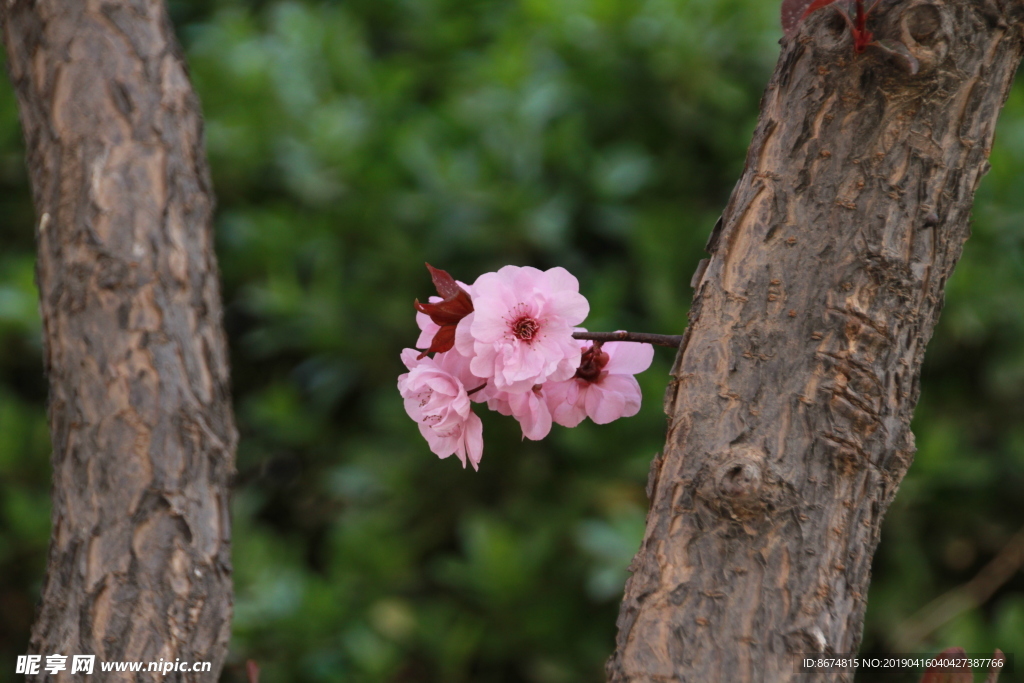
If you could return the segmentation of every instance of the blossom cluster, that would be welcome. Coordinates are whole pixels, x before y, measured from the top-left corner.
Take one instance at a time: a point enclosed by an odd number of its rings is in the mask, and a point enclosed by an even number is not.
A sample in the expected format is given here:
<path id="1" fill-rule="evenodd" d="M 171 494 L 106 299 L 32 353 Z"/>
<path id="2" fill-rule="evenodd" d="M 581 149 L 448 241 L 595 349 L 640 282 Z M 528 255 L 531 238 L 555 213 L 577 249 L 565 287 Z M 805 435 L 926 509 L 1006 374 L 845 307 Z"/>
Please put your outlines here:
<path id="1" fill-rule="evenodd" d="M 641 401 L 640 387 L 633 375 L 649 368 L 653 358 L 653 347 L 647 343 L 582 341 L 573 337 L 589 312 L 589 303 L 579 292 L 578 280 L 562 267 L 542 271 L 531 267 L 505 266 L 496 272 L 481 274 L 471 286 L 454 280 L 448 273 L 428 266 L 438 293 L 425 304 L 415 301 L 417 323 L 421 332 L 415 349 L 405 349 L 400 357 L 409 371 L 398 378 L 398 386 L 407 411 L 434 453 L 443 459 L 453 454 L 477 470 L 483 452 L 482 422 L 472 409 L 473 402 L 517 419 L 525 438 L 538 441 L 549 433 L 554 423 L 573 428 L 588 417 L 598 425 L 638 413 Z"/>

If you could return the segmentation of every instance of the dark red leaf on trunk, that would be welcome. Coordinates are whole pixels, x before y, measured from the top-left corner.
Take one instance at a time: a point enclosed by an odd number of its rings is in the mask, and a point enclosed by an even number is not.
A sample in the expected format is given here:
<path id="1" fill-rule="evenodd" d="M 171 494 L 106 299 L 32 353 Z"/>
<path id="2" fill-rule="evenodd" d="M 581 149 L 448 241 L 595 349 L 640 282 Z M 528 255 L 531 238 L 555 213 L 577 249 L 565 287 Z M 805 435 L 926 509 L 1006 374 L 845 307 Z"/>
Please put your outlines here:
<path id="1" fill-rule="evenodd" d="M 946 649 L 934 658 L 941 660 L 958 660 L 958 665 L 954 667 L 946 667 L 942 666 L 930 667 L 923 674 L 920 683 L 973 683 L 973 676 L 964 648 L 955 647 Z"/>
<path id="2" fill-rule="evenodd" d="M 783 0 L 781 8 L 781 21 L 783 29 L 787 36 L 792 35 L 807 16 L 816 10 L 836 2 L 838 0 Z"/>
<path id="3" fill-rule="evenodd" d="M 988 674 L 985 679 L 985 683 L 997 683 L 999 676 L 999 674 L 1005 664 L 1006 658 L 1002 651 L 997 648 L 993 654 L 993 660 L 995 660 L 999 663 L 994 662 L 990 667 Z"/>
<path id="4" fill-rule="evenodd" d="M 249 683 L 259 683 L 260 668 L 254 660 L 250 659 L 246 661 L 246 672 Z"/>

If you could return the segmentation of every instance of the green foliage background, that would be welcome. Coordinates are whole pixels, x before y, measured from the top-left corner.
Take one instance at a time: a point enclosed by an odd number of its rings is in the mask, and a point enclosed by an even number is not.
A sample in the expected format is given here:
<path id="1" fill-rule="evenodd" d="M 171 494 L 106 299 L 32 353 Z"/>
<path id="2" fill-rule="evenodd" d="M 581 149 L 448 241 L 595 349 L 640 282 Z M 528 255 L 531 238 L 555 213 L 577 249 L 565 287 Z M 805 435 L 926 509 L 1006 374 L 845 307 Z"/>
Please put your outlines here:
<path id="1" fill-rule="evenodd" d="M 544 443 L 524 442 L 511 419 L 484 414 L 485 454 L 479 474 L 433 457 L 403 410 L 395 387 L 400 351 L 417 339 L 411 300 L 432 294 L 424 260 L 468 281 L 505 264 L 565 267 L 578 276 L 591 305 L 590 329 L 682 332 L 691 295 L 688 283 L 709 232 L 741 170 L 760 98 L 778 51 L 777 3 L 754 0 L 215 0 L 169 3 L 203 106 L 219 208 L 216 224 L 241 437 L 235 505 L 236 619 L 227 681 L 241 681 L 244 660 L 258 660 L 266 681 L 561 683 L 602 680 L 626 569 L 643 531 L 647 464 L 663 443 L 661 401 L 672 353 L 663 349 L 641 381 L 646 401 L 639 416 L 607 426 L 556 427 Z M 1024 87 L 1016 86 L 1008 101 L 975 210 L 974 234 L 948 287 L 946 311 L 928 354 L 915 424 L 920 452 L 887 519 L 869 602 L 864 650 L 887 651 L 907 617 L 939 595 L 973 577 L 1024 523 L 1024 160 Z M 44 565 L 49 529 L 49 446 L 33 264 L 33 218 L 13 95 L 2 82 L 0 105 L 0 681 L 14 681 L 14 656 L 24 652 Z M 975 653 L 1001 648 L 1024 656 L 1024 579 L 1019 572 L 990 599 L 935 630 L 921 651 L 960 645 Z"/>

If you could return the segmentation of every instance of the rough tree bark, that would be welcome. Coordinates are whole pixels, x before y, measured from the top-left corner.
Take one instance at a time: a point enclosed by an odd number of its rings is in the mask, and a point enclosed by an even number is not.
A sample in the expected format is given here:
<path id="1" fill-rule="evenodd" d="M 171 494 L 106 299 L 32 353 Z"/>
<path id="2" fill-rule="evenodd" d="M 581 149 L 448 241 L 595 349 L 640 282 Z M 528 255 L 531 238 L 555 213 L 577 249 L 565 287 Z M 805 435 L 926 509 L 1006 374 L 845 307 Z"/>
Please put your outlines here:
<path id="1" fill-rule="evenodd" d="M 229 375 L 211 227 L 213 197 L 205 158 L 200 111 L 162 2 L 158 0 L 4 0 L 0 5 L 0 28 L 20 109 L 37 216 L 38 275 L 48 380 L 54 482 L 51 544 L 41 608 L 31 635 L 31 653 L 96 654 L 98 660 L 212 661 L 212 674 L 122 675 L 133 680 L 216 680 L 226 653 L 232 604 L 228 488 L 234 465 L 235 431 L 229 397 Z M 59 679 L 44 673 L 37 680 Z"/>
<path id="2" fill-rule="evenodd" d="M 922 66 L 915 76 L 874 48 L 855 56 L 849 32 L 835 10 L 827 8 L 811 16 L 796 37 L 784 41 L 743 172 L 709 244 L 710 260 L 696 278 L 694 303 L 666 397 L 669 426 L 664 453 L 652 464 L 646 534 L 632 565 L 618 622 L 617 649 L 607 665 L 608 680 L 712 682 L 850 680 L 851 674 L 796 675 L 796 653 L 851 653 L 859 648 L 871 563 L 882 518 L 916 451 L 909 424 L 918 396 L 919 369 L 943 301 L 943 289 L 969 233 L 968 220 L 976 187 L 986 170 L 995 124 L 1022 53 L 1023 4 L 1018 0 L 902 0 L 884 5 L 872 27 L 878 37 L 903 41 Z"/>

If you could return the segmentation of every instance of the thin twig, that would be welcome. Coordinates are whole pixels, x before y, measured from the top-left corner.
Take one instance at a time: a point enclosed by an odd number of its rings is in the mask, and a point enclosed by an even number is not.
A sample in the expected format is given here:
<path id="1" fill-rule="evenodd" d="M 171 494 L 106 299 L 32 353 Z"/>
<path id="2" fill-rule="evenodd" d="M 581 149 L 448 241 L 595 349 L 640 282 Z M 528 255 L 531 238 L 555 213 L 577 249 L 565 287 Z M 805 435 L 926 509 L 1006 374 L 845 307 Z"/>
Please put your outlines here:
<path id="1" fill-rule="evenodd" d="M 666 335 L 647 333 L 637 333 L 622 331 L 615 332 L 573 332 L 573 338 L 581 340 L 588 340 L 604 342 L 613 342 L 620 341 L 646 343 L 674 348 L 678 348 L 682 340 L 682 335 Z"/>
<path id="2" fill-rule="evenodd" d="M 936 598 L 905 621 L 898 629 L 894 650 L 900 652 L 911 652 L 932 633 L 964 612 L 982 605 L 1024 565 L 1024 527 L 1014 535 L 993 559 L 981 569 L 974 578 Z"/>

